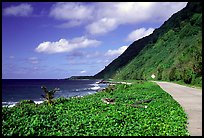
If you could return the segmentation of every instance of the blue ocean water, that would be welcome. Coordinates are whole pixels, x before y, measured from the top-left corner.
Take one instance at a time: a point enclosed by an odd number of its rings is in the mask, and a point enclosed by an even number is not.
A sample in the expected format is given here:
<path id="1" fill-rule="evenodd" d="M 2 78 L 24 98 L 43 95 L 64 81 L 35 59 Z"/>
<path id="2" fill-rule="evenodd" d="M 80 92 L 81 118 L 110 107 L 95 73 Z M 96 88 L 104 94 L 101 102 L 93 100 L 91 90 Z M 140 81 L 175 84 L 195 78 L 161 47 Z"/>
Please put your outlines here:
<path id="1" fill-rule="evenodd" d="M 44 94 L 43 90 L 41 88 L 42 85 L 46 86 L 48 90 L 51 90 L 55 88 L 59 88 L 61 90 L 57 92 L 56 92 L 54 96 L 55 98 L 64 97 L 69 98 L 67 97 L 79 96 L 83 96 L 89 94 L 95 93 L 98 89 L 103 88 L 104 88 L 108 85 L 104 84 L 99 84 L 95 83 L 99 80 L 75 80 L 55 79 L 2 79 L 2 105 L 14 105 L 21 100 L 32 100 L 36 102 L 36 103 L 41 102 L 45 99 L 40 95 Z"/>

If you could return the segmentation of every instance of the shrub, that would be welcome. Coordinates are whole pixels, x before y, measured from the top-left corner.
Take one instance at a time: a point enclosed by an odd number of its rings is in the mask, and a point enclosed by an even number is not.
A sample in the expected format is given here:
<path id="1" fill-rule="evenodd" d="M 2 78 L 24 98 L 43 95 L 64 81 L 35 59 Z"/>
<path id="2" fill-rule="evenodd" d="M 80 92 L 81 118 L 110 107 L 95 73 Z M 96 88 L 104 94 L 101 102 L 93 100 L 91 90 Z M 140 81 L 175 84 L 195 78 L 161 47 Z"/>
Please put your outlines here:
<path id="1" fill-rule="evenodd" d="M 190 84 L 192 80 L 193 72 L 191 69 L 184 69 L 183 75 L 183 79 L 186 84 Z"/>
<path id="2" fill-rule="evenodd" d="M 32 100 L 22 100 L 16 104 L 16 106 L 20 106 L 28 104 L 34 104 L 36 103 Z"/>
<path id="3" fill-rule="evenodd" d="M 157 72 L 157 78 L 158 80 L 162 80 L 162 77 L 163 67 L 158 67 Z"/>
<path id="4" fill-rule="evenodd" d="M 174 67 L 170 69 L 169 75 L 169 79 L 170 81 L 174 81 L 176 79 L 175 75 L 176 69 L 176 67 Z"/>
<path id="5" fill-rule="evenodd" d="M 55 92 L 60 90 L 56 88 L 52 90 L 48 91 L 46 87 L 45 86 L 41 86 L 42 89 L 45 93 L 45 95 L 40 95 L 47 100 L 48 104 L 51 104 L 53 101 L 52 100 L 54 97 Z"/>

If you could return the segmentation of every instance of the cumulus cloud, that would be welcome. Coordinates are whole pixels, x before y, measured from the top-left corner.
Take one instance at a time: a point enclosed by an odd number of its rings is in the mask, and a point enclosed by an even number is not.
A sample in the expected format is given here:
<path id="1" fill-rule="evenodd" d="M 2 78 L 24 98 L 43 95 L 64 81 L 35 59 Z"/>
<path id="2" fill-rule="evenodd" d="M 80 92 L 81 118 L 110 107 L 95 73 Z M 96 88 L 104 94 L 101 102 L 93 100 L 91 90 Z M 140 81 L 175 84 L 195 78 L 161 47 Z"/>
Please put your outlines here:
<path id="1" fill-rule="evenodd" d="M 180 10 L 185 7 L 186 3 L 187 2 L 119 2 L 113 3 L 101 3 L 94 5 L 97 7 L 95 13 L 95 19 L 91 24 L 87 25 L 86 29 L 89 33 L 94 35 L 99 34 L 104 34 L 111 31 L 115 29 L 119 26 L 123 24 L 127 24 L 140 23 L 147 21 L 157 22 L 166 20 L 174 13 Z M 133 13 L 137 15 L 135 17 Z M 161 11 L 166 11 L 164 12 Z"/>
<path id="2" fill-rule="evenodd" d="M 75 2 L 77 3 L 58 3 L 54 5 L 50 12 L 50 16 L 51 16 L 57 19 L 66 20 L 81 20 L 82 22 L 86 22 L 87 24 L 85 28 L 87 32 L 93 35 L 95 35 L 104 34 L 114 30 L 121 25 L 125 24 L 129 24 L 142 23 L 146 21 L 150 22 L 159 22 L 167 20 L 173 13 L 175 13 L 180 10 L 186 6 L 187 2 L 108 2 L 92 3 L 88 3 L 90 4 Z"/>
<path id="3" fill-rule="evenodd" d="M 115 19 L 113 18 L 103 18 L 99 20 L 95 22 L 94 22 L 86 27 L 86 29 L 87 29 L 89 33 L 94 35 L 95 34 L 104 34 L 113 30 L 116 28 L 117 28 L 118 25 Z"/>
<path id="4" fill-rule="evenodd" d="M 21 4 L 17 6 L 12 6 L 8 7 L 3 10 L 3 14 L 7 16 L 9 15 L 14 16 L 29 16 L 33 11 L 33 7 L 29 4 L 23 3 L 25 4 Z"/>
<path id="5" fill-rule="evenodd" d="M 109 50 L 104 54 L 107 56 L 118 56 L 122 54 L 128 47 L 129 46 L 123 46 L 118 49 L 114 50 Z"/>
<path id="6" fill-rule="evenodd" d="M 50 15 L 51 16 L 57 19 L 61 19 L 66 20 L 72 19 L 76 20 L 87 19 L 91 17 L 92 9 L 90 6 L 86 5 L 86 6 L 79 2 L 74 2 L 76 3 L 72 2 L 61 2 L 57 3 L 51 8 Z"/>
<path id="7" fill-rule="evenodd" d="M 149 29 L 142 28 L 138 28 L 140 29 L 135 30 L 130 33 L 126 39 L 128 41 L 135 41 L 139 39 L 149 35 L 153 33 L 154 29 L 155 28 L 147 28 Z"/>
<path id="8" fill-rule="evenodd" d="M 83 37 L 78 37 L 71 40 L 61 39 L 59 41 L 53 42 L 48 41 L 40 43 L 35 50 L 37 52 L 42 52 L 50 54 L 55 53 L 70 52 L 76 49 L 85 48 L 94 46 L 98 46 L 101 42 L 96 40 L 88 39 L 86 37 L 82 36 Z"/>

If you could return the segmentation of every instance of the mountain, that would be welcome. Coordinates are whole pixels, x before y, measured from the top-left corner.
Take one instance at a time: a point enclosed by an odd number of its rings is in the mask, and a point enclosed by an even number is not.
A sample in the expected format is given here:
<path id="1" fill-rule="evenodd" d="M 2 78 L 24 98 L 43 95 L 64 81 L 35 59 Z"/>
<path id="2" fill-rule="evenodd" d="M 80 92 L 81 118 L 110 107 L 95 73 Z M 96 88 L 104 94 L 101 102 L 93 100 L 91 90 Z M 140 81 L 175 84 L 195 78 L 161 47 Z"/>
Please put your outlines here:
<path id="1" fill-rule="evenodd" d="M 141 79 L 152 80 L 151 76 L 154 74 L 156 80 L 181 81 L 190 84 L 202 84 L 202 2 L 189 2 L 186 7 L 181 10 L 173 15 L 159 28 L 154 30 L 152 34 L 134 42 L 128 47 L 126 51 L 113 61 L 100 72 L 93 76 L 96 78 L 101 78 L 105 79 L 109 78 L 120 79 Z"/>

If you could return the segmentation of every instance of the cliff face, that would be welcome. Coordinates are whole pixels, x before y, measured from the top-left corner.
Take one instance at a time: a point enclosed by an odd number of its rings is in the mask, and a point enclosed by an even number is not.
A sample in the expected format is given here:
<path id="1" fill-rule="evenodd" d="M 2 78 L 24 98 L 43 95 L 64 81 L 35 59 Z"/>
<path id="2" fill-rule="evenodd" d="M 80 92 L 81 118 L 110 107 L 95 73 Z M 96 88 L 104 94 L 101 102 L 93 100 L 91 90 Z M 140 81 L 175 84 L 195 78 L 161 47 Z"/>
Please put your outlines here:
<path id="1" fill-rule="evenodd" d="M 150 35 L 132 43 L 124 53 L 114 60 L 103 70 L 94 76 L 96 78 L 104 78 L 127 79 L 152 79 L 150 75 L 154 74 L 158 80 L 171 80 L 169 81 L 178 80 L 182 80 L 187 83 L 202 83 L 202 4 L 199 2 L 189 2 L 185 8 L 171 16 L 161 27 L 157 29 Z"/>

